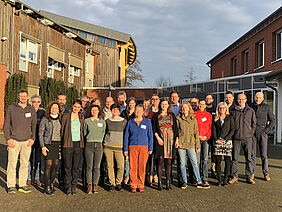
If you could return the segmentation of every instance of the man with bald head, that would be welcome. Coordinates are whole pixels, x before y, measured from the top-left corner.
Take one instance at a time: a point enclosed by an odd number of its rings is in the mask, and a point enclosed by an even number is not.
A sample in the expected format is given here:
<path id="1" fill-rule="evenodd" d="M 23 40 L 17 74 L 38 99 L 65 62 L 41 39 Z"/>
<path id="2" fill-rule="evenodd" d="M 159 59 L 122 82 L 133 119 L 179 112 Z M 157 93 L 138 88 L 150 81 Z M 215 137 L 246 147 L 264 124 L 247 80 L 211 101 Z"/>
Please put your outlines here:
<path id="1" fill-rule="evenodd" d="M 254 184 L 256 183 L 252 177 L 252 160 L 251 156 L 252 148 L 252 139 L 254 135 L 256 127 L 256 116 L 254 110 L 246 104 L 247 100 L 247 96 L 242 92 L 238 97 L 238 104 L 230 114 L 234 117 L 235 123 L 235 133 L 233 137 L 233 142 L 232 173 L 232 178 L 228 183 L 232 184 L 238 181 L 238 161 L 241 147 L 242 145 L 244 153 L 245 159 L 245 172 L 247 179 L 247 183 Z"/>
<path id="2" fill-rule="evenodd" d="M 104 120 L 105 120 L 112 117 L 112 114 L 110 108 L 113 103 L 114 105 L 114 101 L 113 98 L 109 96 L 110 97 L 106 97 L 105 108 L 103 110 L 104 116 Z"/>
<path id="3" fill-rule="evenodd" d="M 260 151 L 260 155 L 262 162 L 262 171 L 264 175 L 264 177 L 266 181 L 270 181 L 270 178 L 268 168 L 267 149 L 268 137 L 268 133 L 274 128 L 275 124 L 275 117 L 270 106 L 268 104 L 264 103 L 264 94 L 261 92 L 257 92 L 254 98 L 254 102 L 251 106 L 255 112 L 257 121 L 256 124 L 256 129 L 255 134 L 253 138 L 252 153 L 252 178 L 254 179 L 256 167 L 256 157 L 257 143 L 259 146 Z"/>

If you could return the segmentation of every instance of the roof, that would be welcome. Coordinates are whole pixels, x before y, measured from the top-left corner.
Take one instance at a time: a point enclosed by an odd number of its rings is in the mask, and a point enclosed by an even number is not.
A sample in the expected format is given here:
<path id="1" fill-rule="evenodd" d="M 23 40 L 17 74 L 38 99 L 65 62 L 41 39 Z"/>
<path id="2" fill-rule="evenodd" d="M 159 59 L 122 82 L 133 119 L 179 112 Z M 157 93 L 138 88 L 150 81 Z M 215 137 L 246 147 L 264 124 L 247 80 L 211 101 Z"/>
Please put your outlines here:
<path id="1" fill-rule="evenodd" d="M 276 70 L 272 71 L 264 75 L 264 76 L 267 80 L 280 79 L 282 78 L 282 70 Z"/>
<path id="2" fill-rule="evenodd" d="M 276 20 L 282 16 L 282 6 L 279 8 L 274 12 L 266 18 L 251 29 L 238 39 L 222 51 L 206 63 L 208 65 L 213 62 L 219 59 L 227 54 L 244 42 L 249 39 L 262 30 L 267 26 L 271 24 L 272 22 Z"/>
<path id="3" fill-rule="evenodd" d="M 22 2 L 18 0 L 14 0 L 12 1 L 8 1 L 10 4 L 14 6 L 17 10 L 22 12 L 25 13 L 25 10 L 28 9 L 32 11 L 32 13 L 28 14 L 28 13 L 26 14 L 36 19 L 49 19 L 49 18 L 39 13 L 40 12 L 36 10 L 27 5 Z M 50 27 L 64 34 L 69 33 L 67 32 L 72 33 L 72 31 L 61 25 L 55 21 L 52 20 L 53 24 L 47 27 Z M 91 43 L 85 39 L 79 36 L 74 37 L 69 39 L 73 39 L 85 45 L 91 45 Z"/>
<path id="4" fill-rule="evenodd" d="M 40 10 L 39 13 L 55 21 L 60 24 L 65 26 L 68 27 L 91 33 L 108 38 L 126 43 L 130 40 L 131 36 L 132 35 L 113 30 L 99 26 L 81 21 L 77 20 L 67 17 L 48 12 L 46 11 Z"/>

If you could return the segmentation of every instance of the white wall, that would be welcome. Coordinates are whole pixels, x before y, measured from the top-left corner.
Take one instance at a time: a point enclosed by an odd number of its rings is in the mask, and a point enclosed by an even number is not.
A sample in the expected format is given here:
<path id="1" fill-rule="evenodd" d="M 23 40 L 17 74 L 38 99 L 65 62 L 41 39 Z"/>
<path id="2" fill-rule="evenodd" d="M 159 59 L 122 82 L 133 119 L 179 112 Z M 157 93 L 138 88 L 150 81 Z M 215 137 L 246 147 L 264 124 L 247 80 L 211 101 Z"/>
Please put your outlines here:
<path id="1" fill-rule="evenodd" d="M 278 118 L 277 135 L 277 143 L 281 143 L 282 135 L 282 79 L 279 79 L 278 82 L 278 101 L 277 99 L 278 105 Z"/>

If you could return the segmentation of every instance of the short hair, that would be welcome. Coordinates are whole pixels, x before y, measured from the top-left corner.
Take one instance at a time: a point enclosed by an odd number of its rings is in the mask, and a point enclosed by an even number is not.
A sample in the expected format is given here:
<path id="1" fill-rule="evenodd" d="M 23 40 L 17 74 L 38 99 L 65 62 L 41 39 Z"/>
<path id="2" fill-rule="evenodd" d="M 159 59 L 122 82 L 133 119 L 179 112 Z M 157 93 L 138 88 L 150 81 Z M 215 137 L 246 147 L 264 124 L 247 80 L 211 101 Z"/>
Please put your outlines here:
<path id="1" fill-rule="evenodd" d="M 159 94 L 153 93 L 151 97 L 152 98 L 154 96 L 160 97 L 157 95 Z"/>
<path id="2" fill-rule="evenodd" d="M 209 93 L 204 96 L 206 97 L 210 95 L 212 98 L 213 99 L 214 99 L 213 94 Z"/>
<path id="3" fill-rule="evenodd" d="M 110 108 L 110 110 L 116 109 L 116 108 L 120 110 L 120 105 L 118 104 L 112 104 Z"/>
<path id="4" fill-rule="evenodd" d="M 50 121 L 51 121 L 51 107 L 55 104 L 57 104 L 59 109 L 59 118 L 60 120 L 62 116 L 62 112 L 63 110 L 59 103 L 56 101 L 51 101 L 53 102 L 49 103 L 46 109 L 45 117 Z"/>
<path id="5" fill-rule="evenodd" d="M 143 105 L 142 104 L 138 104 L 135 106 L 135 110 L 139 107 L 143 109 L 144 111 Z"/>
<path id="6" fill-rule="evenodd" d="M 245 97 L 245 99 L 247 99 L 247 95 L 245 93 L 241 93 L 237 95 L 239 96 L 237 97 L 238 99 L 240 95 L 244 95 Z"/>
<path id="7" fill-rule="evenodd" d="M 151 99 L 150 98 L 146 98 L 142 101 L 144 102 L 147 101 L 151 101 Z"/>
<path id="8" fill-rule="evenodd" d="M 36 98 L 39 98 L 41 101 L 41 96 L 36 94 L 32 96 L 31 99 L 32 100 Z"/>
<path id="9" fill-rule="evenodd" d="M 21 89 L 19 90 L 18 90 L 17 94 L 19 95 L 21 93 L 27 93 L 28 95 L 28 90 L 26 89 Z"/>
<path id="10" fill-rule="evenodd" d="M 179 92 L 175 91 L 171 91 L 170 93 L 170 97 L 173 93 L 176 93 L 178 96 L 179 98 L 180 96 Z"/>
<path id="11" fill-rule="evenodd" d="M 206 100 L 204 99 L 200 99 L 198 102 L 204 101 L 206 104 Z"/>
<path id="12" fill-rule="evenodd" d="M 65 93 L 60 93 L 57 95 L 57 99 L 59 96 L 65 96 L 67 100 L 67 97 Z"/>
<path id="13" fill-rule="evenodd" d="M 230 91 L 226 91 L 225 95 L 230 94 L 233 96 L 233 93 Z"/>
<path id="14" fill-rule="evenodd" d="M 198 103 L 199 101 L 199 99 L 195 97 L 192 97 L 189 102 L 191 102 L 192 99 L 196 99 Z"/>
<path id="15" fill-rule="evenodd" d="M 91 98 L 86 95 L 83 96 L 79 99 L 83 100 L 81 99 L 86 99 L 91 100 L 89 99 Z"/>
<path id="16" fill-rule="evenodd" d="M 120 95 L 124 95 L 126 99 L 126 92 L 125 91 L 121 91 L 117 93 L 117 99 Z"/>

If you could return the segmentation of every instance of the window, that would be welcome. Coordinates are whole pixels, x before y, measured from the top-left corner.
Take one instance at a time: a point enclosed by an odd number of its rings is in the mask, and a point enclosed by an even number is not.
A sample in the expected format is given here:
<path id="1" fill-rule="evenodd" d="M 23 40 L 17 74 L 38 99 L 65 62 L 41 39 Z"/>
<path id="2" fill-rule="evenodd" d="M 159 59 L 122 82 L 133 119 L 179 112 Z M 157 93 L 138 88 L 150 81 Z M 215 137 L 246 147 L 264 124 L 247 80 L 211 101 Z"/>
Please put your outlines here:
<path id="1" fill-rule="evenodd" d="M 64 66 L 63 64 L 55 60 L 50 57 L 48 57 L 48 64 L 47 73 L 47 77 L 52 78 L 54 77 L 54 70 L 61 71 L 62 71 L 62 70 Z"/>
<path id="2" fill-rule="evenodd" d="M 115 40 L 109 39 L 106 40 L 106 45 L 108 45 L 114 47 L 115 47 Z"/>
<path id="3" fill-rule="evenodd" d="M 231 65 L 232 69 L 232 72 L 233 76 L 236 76 L 237 68 L 237 57 L 233 57 L 231 60 L 231 63 L 232 67 Z"/>
<path id="4" fill-rule="evenodd" d="M 85 72 L 88 73 L 88 69 L 89 63 L 90 62 L 86 61 L 85 68 Z"/>
<path id="5" fill-rule="evenodd" d="M 276 60 L 281 59 L 282 57 L 282 53 L 281 55 L 282 49 L 282 29 L 280 29 L 276 34 Z"/>
<path id="6" fill-rule="evenodd" d="M 86 39 L 87 35 L 87 33 L 82 31 L 79 31 L 79 36 L 85 39 Z"/>
<path id="7" fill-rule="evenodd" d="M 97 38 L 96 42 L 103 44 L 105 44 L 105 40 L 107 40 L 103 37 L 99 36 L 97 36 Z"/>
<path id="8" fill-rule="evenodd" d="M 248 62 L 249 58 L 249 51 L 247 50 L 246 49 L 243 53 L 243 70 L 245 74 L 249 72 L 249 62 L 248 64 L 249 60 Z"/>
<path id="9" fill-rule="evenodd" d="M 257 57 L 258 64 L 258 68 L 261 67 L 265 66 L 264 65 L 264 41 L 260 41 L 262 42 L 257 43 L 257 51 L 258 59 Z"/>
<path id="10" fill-rule="evenodd" d="M 75 67 L 71 66 L 69 68 L 69 73 L 68 82 L 73 84 L 74 82 L 74 68 Z"/>
<path id="11" fill-rule="evenodd" d="M 23 37 L 21 37 L 20 42 L 20 54 L 19 69 L 22 71 L 28 71 L 28 62 L 37 63 L 37 43 L 30 41 L 27 39 Z"/>
<path id="12" fill-rule="evenodd" d="M 88 35 L 87 39 L 93 41 L 97 40 L 96 39 L 96 35 L 92 34 L 88 34 Z"/>

